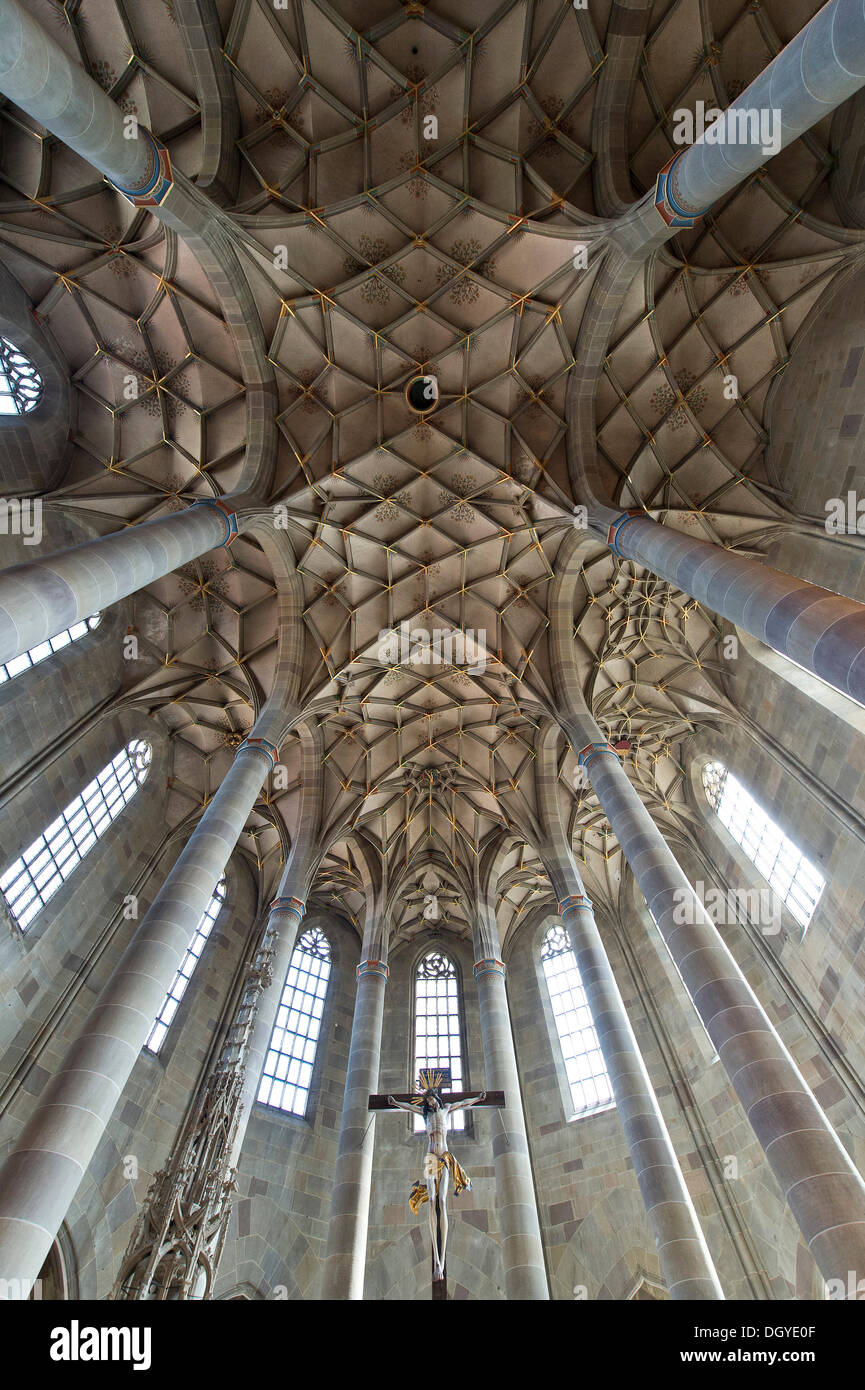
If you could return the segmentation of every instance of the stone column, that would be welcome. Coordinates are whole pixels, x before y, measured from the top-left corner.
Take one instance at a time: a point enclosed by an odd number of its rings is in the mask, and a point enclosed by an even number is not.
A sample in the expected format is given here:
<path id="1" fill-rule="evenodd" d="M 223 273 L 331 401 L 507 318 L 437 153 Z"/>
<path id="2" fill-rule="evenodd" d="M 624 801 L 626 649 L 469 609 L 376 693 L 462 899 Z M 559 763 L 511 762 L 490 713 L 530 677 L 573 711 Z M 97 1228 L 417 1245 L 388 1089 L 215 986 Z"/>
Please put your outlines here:
<path id="1" fill-rule="evenodd" d="M 865 705 L 865 605 L 770 568 L 759 561 L 657 523 L 641 513 L 622 513 L 608 529 L 607 540 L 613 552 L 642 565 L 852 698 Z"/>
<path id="2" fill-rule="evenodd" d="M 76 546 L 36 561 L 15 566 L 0 573 L 0 663 L 4 663 L 80 620 L 107 607 L 213 548 L 230 544 L 238 532 L 238 520 L 228 504 L 209 499 L 192 505 L 186 512 L 131 527 L 114 534 Z"/>
<path id="3" fill-rule="evenodd" d="M 329 1223 L 326 1258 L 321 1298 L 328 1300 L 361 1300 L 363 1296 L 374 1140 L 374 1115 L 368 1111 L 369 1096 L 377 1091 L 385 990 L 388 968 L 383 961 L 365 956 L 357 967 L 357 990 Z"/>
<path id="4" fill-rule="evenodd" d="M 106 175 L 120 191 L 137 196 L 151 196 L 157 202 L 164 175 L 165 150 L 143 126 L 138 126 L 136 138 L 126 138 L 127 127 L 121 110 L 41 26 L 38 20 L 16 0 L 0 0 L 0 30 L 4 37 L 0 57 L 0 92 Z"/>
<path id="5" fill-rule="evenodd" d="M 496 1181 L 497 1207 L 501 1231 L 506 1297 L 510 1300 L 548 1300 L 549 1296 L 543 1246 L 505 984 L 505 966 L 492 955 L 484 955 L 473 965 L 477 987 L 487 1090 L 504 1090 L 506 1103 L 497 1113 L 501 1123 L 492 1141 Z M 476 950 L 485 950 L 480 931 L 474 933 Z"/>
<path id="6" fill-rule="evenodd" d="M 208 904 L 258 796 L 264 777 L 278 758 L 276 747 L 259 738 L 249 738 L 240 746 L 231 767 L 91 1011 L 83 1029 L 49 1084 L 0 1172 L 0 1277 L 17 1280 L 29 1287 L 37 1275 L 103 1133 L 199 921 Z"/>
<path id="7" fill-rule="evenodd" d="M 216 293 L 235 344 L 246 391 L 247 436 L 242 467 L 237 484 L 238 493 L 268 494 L 277 451 L 278 391 L 253 295 L 235 249 L 235 230 L 230 218 L 181 173 L 173 171 L 167 147 L 139 122 L 135 124 L 80 66 L 17 0 L 0 0 L 0 92 L 83 158 L 137 208 L 146 208 L 152 216 L 183 237 Z M 188 26 L 190 4 L 181 18 L 197 78 L 209 85 L 210 42 L 218 32 L 218 18 L 212 3 L 200 26 Z M 204 142 L 202 177 L 208 185 L 211 173 L 228 174 L 237 152 L 220 159 L 213 149 L 213 104 L 209 97 L 203 104 Z"/>
<path id="8" fill-rule="evenodd" d="M 231 1024 L 214 1065 L 194 1101 L 164 1167 L 154 1177 L 128 1245 L 111 1297 L 119 1301 L 210 1299 L 229 1224 L 238 1161 L 276 1015 L 303 908 L 301 901 L 287 897 L 275 899 L 253 961 L 243 968 L 241 991 Z"/>
<path id="9" fill-rule="evenodd" d="M 860 0 L 830 0 L 742 93 L 730 108 L 689 148 L 676 156 L 661 174 L 656 191 L 656 207 L 672 227 L 689 226 L 748 175 L 813 126 L 865 84 L 865 11 Z M 770 113 L 778 111 L 777 131 L 761 131 L 758 123 L 744 121 L 741 113 Z"/>
<path id="10" fill-rule="evenodd" d="M 865 1271 L 865 1184 L 650 816 L 611 747 L 599 740 L 583 748 L 579 757 L 639 885 L 805 1239 L 826 1279 L 840 1278 L 846 1288 L 848 1271 Z M 587 726 L 584 716 L 574 726 Z"/>
<path id="11" fill-rule="evenodd" d="M 580 889 L 561 900 L 559 909 L 573 946 L 575 957 L 610 1082 L 659 1256 L 660 1265 L 671 1299 L 718 1300 L 724 1296 L 649 1076 L 597 927 L 591 905 L 575 872 Z"/>

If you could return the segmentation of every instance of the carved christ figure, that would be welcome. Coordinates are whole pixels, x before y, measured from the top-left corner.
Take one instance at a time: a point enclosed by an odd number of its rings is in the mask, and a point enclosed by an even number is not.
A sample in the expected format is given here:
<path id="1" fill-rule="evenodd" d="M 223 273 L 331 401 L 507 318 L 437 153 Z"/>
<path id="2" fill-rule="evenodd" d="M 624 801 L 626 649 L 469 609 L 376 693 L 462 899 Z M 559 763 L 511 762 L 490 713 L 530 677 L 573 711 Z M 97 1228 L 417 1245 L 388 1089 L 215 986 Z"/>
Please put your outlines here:
<path id="1" fill-rule="evenodd" d="M 422 1116 L 428 1138 L 428 1150 L 424 1162 L 424 1177 L 413 1184 L 408 1203 L 416 1215 L 425 1201 L 429 1203 L 429 1220 L 434 1263 L 433 1280 L 443 1280 L 448 1228 L 446 1202 L 449 1180 L 453 1178 L 455 1196 L 472 1189 L 470 1177 L 447 1148 L 447 1119 L 452 1111 L 469 1108 L 486 1100 L 485 1090 L 470 1098 L 462 1098 L 457 1102 L 445 1103 L 438 1086 L 427 1084 L 428 1080 L 422 1072 L 418 1097 L 410 1102 L 398 1100 L 392 1095 L 387 1096 L 389 1105 Z M 436 1197 L 438 1197 L 438 1222 L 436 1208 Z"/>

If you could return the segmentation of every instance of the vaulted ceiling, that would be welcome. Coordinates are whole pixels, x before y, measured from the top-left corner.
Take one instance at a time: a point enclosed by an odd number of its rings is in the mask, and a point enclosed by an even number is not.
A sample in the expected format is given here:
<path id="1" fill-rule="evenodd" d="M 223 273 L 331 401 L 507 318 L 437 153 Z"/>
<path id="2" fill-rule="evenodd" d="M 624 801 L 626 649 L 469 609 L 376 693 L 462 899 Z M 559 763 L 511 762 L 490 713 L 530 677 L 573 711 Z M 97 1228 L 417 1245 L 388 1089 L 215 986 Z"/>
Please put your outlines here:
<path id="1" fill-rule="evenodd" d="M 698 0 L 578 10 L 562 0 L 284 0 L 150 0 L 32 0 L 35 14 L 122 108 L 161 135 L 178 167 L 227 212 L 278 389 L 278 454 L 270 503 L 283 505 L 306 603 L 303 699 L 322 726 L 328 848 L 314 895 L 362 921 L 370 856 L 387 866 L 398 934 L 426 930 L 424 895 L 438 882 L 441 929 L 468 933 L 475 859 L 499 838 L 496 876 L 502 933 L 552 893 L 539 859 L 536 773 L 539 726 L 549 705 L 548 592 L 562 541 L 573 536 L 566 396 L 581 320 L 594 293 L 612 219 L 649 186 L 672 153 L 675 109 L 727 105 L 819 8 L 817 0 Z M 596 472 L 614 501 L 756 552 L 783 529 L 808 531 L 814 519 L 793 515 L 766 472 L 767 404 L 799 328 L 862 246 L 862 233 L 842 226 L 832 198 L 829 118 L 647 263 L 615 319 L 596 377 Z M 111 189 L 94 171 L 8 104 L 2 111 L 1 252 L 67 359 L 78 397 L 70 469 L 54 500 L 89 515 L 98 531 L 161 515 L 236 486 L 247 434 L 243 369 L 217 295 L 184 242 Z M 271 689 L 277 642 L 276 583 L 259 544 L 244 536 L 135 596 L 134 623 L 141 645 L 121 698 L 159 719 L 173 738 L 172 819 L 204 806 Z M 699 721 L 731 710 L 721 682 L 717 622 L 692 601 L 583 534 L 572 627 L 584 694 L 601 727 L 617 741 L 644 800 L 667 828 L 684 824 L 682 744 Z M 614 901 L 621 873 L 617 845 L 563 738 L 558 753 L 560 801 L 591 894 Z M 299 757 L 287 746 L 288 786 L 267 784 L 244 839 L 270 892 L 297 821 Z M 382 654 L 379 634 L 405 621 L 411 628 L 483 634 L 487 660 L 473 664 Z M 418 371 L 436 375 L 440 404 L 423 419 L 408 409 L 404 387 Z M 222 46 L 195 19 L 218 12 Z"/>

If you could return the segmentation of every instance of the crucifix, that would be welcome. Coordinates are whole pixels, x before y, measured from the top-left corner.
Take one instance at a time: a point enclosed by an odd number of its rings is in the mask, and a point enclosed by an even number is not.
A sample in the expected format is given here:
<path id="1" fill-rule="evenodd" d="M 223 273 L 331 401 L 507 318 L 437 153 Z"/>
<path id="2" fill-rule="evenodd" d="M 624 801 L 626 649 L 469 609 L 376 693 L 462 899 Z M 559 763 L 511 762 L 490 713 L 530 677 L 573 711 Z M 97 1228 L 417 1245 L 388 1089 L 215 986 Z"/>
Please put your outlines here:
<path id="1" fill-rule="evenodd" d="M 475 1107 L 502 1107 L 505 1103 L 504 1091 L 450 1092 L 450 1071 L 446 1069 L 425 1069 L 420 1072 L 415 1092 L 396 1095 L 371 1095 L 368 1104 L 369 1110 L 374 1111 L 396 1108 L 420 1116 L 423 1120 L 428 1141 L 428 1150 L 424 1160 L 424 1176 L 413 1184 L 409 1197 L 410 1208 L 417 1215 L 424 1202 L 429 1202 L 429 1218 L 432 1249 L 432 1299 L 436 1301 L 447 1299 L 446 1264 L 446 1247 L 448 1230 L 446 1202 L 449 1180 L 453 1179 L 455 1197 L 471 1189 L 471 1179 L 447 1148 L 447 1119 L 453 1111 Z M 448 1090 L 447 1102 L 441 1093 L 446 1086 Z"/>

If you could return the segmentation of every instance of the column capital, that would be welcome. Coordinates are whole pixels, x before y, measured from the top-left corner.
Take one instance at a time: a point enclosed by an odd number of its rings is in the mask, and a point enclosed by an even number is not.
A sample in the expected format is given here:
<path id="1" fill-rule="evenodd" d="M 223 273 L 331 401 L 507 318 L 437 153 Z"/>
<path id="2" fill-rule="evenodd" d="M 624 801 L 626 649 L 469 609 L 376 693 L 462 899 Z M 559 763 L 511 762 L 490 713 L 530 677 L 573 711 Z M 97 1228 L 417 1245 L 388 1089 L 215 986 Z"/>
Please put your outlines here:
<path id="1" fill-rule="evenodd" d="M 194 507 L 209 507 L 214 508 L 222 514 L 226 525 L 226 535 L 216 548 L 230 546 L 237 537 L 239 531 L 238 514 L 233 511 L 228 503 L 220 499 L 213 498 L 197 499 L 190 506 Z"/>
<path id="2" fill-rule="evenodd" d="M 698 211 L 689 211 L 680 206 L 677 200 L 678 186 L 675 170 L 675 165 L 685 151 L 678 151 L 657 175 L 654 196 L 654 204 L 659 214 L 668 227 L 691 228 L 708 212 L 709 208 Z"/>
<path id="3" fill-rule="evenodd" d="M 294 897 L 286 896 L 277 896 L 269 905 L 270 913 L 279 912 L 292 912 L 296 914 L 299 923 L 302 919 L 305 913 L 305 903 L 301 900 Z"/>
<path id="4" fill-rule="evenodd" d="M 145 126 L 137 124 L 138 138 L 143 138 L 150 148 L 151 162 L 148 181 L 141 187 L 129 189 L 112 182 L 112 186 L 137 207 L 157 207 L 163 203 L 174 181 L 168 149 Z"/>
<path id="5" fill-rule="evenodd" d="M 621 557 L 622 553 L 619 547 L 619 539 L 621 530 L 633 519 L 646 516 L 645 512 L 639 509 L 630 509 L 621 515 L 608 528 L 606 540 L 613 553 Z"/>
<path id="6" fill-rule="evenodd" d="M 476 980 L 482 975 L 487 974 L 497 974 L 503 978 L 505 974 L 505 966 L 503 962 L 495 958 L 483 958 L 474 963 L 473 968 L 473 973 Z"/>
<path id="7" fill-rule="evenodd" d="M 356 975 L 358 980 L 370 975 L 376 975 L 387 981 L 389 974 L 389 968 L 385 963 L 379 960 L 370 959 L 360 961 L 356 969 Z"/>
<path id="8" fill-rule="evenodd" d="M 559 915 L 564 916 L 571 911 L 579 909 L 590 911 L 594 910 L 591 900 L 584 894 L 572 894 L 561 900 L 558 905 Z"/>
<path id="9" fill-rule="evenodd" d="M 279 751 L 277 747 L 265 739 L 254 737 L 247 737 L 242 741 L 237 750 L 236 756 L 245 751 L 251 751 L 260 753 L 267 758 L 271 771 L 276 765 L 279 758 Z"/>
<path id="10" fill-rule="evenodd" d="M 618 754 L 611 744 L 595 742 L 587 745 L 578 752 L 578 762 L 580 766 L 586 766 L 589 761 L 595 756 L 602 754 L 611 754 L 618 759 Z"/>

